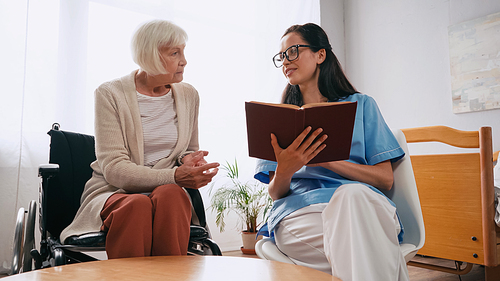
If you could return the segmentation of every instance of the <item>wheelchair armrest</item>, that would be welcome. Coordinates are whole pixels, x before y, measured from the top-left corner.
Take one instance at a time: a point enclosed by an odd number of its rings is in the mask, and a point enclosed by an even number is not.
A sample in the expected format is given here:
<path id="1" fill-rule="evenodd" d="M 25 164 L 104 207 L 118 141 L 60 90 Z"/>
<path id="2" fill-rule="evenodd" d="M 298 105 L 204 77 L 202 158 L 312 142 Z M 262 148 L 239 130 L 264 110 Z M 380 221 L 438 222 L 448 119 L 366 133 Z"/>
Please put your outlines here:
<path id="1" fill-rule="evenodd" d="M 106 236 L 106 232 L 99 231 L 101 232 L 85 233 L 87 234 L 77 235 L 71 236 L 65 239 L 64 244 L 66 245 L 70 245 L 82 247 L 103 247 L 105 246 Z"/>
<path id="2" fill-rule="evenodd" d="M 39 165 L 39 171 L 38 176 L 44 178 L 48 178 L 55 175 L 59 172 L 59 165 L 57 164 L 41 164 L 43 165 Z"/>
<path id="3" fill-rule="evenodd" d="M 208 234 L 207 230 L 203 227 L 195 225 L 191 225 L 190 228 L 190 239 L 195 241 L 202 240 L 208 238 Z"/>

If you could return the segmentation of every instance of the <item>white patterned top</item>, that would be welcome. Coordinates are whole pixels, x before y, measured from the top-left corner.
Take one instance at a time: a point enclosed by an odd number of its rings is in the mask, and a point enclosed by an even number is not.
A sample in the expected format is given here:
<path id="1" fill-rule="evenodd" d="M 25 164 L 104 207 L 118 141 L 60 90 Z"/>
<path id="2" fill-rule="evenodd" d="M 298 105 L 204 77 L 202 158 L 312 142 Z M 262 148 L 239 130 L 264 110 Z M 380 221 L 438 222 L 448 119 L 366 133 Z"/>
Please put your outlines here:
<path id="1" fill-rule="evenodd" d="M 178 139 L 177 118 L 175 103 L 171 90 L 166 94 L 159 97 L 153 97 L 141 94 L 137 91 L 137 95 L 143 128 L 144 148 L 144 165 L 151 167 L 153 166 L 161 159 L 169 156 L 175 147 Z"/>

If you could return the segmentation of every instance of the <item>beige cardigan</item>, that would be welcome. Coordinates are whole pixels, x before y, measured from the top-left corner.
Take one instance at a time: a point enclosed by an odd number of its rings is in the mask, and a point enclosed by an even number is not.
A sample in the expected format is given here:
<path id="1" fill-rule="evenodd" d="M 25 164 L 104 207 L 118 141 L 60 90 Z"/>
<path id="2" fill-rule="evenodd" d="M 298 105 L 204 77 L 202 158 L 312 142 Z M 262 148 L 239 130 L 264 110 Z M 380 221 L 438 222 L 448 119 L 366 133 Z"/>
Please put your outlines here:
<path id="1" fill-rule="evenodd" d="M 81 205 L 72 223 L 62 231 L 59 240 L 63 241 L 70 236 L 99 231 L 102 224 L 100 213 L 107 199 L 114 193 L 137 193 L 150 192 L 156 187 L 161 185 L 175 183 L 174 175 L 177 163 L 177 157 L 187 151 L 195 151 L 199 150 L 198 137 L 198 123 L 199 97 L 197 92 L 191 85 L 184 83 L 171 84 L 175 103 L 178 121 L 178 141 L 170 156 L 161 160 L 152 168 L 144 166 L 144 150 L 142 124 L 140 115 L 134 78 L 137 70 L 130 74 L 121 78 L 102 84 L 95 92 L 95 120 L 96 160 L 90 165 L 94 172 L 91 178 L 86 184 L 81 199 Z"/>

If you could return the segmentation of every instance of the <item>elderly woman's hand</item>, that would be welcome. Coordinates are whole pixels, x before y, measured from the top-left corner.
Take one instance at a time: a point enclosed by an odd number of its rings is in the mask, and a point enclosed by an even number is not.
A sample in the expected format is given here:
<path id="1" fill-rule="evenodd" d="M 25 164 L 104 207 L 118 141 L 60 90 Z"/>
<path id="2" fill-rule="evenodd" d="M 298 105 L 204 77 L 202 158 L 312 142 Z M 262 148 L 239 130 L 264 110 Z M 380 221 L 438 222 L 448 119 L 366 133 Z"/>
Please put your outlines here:
<path id="1" fill-rule="evenodd" d="M 217 173 L 218 169 L 219 163 L 211 163 L 207 164 L 206 159 L 205 161 L 204 156 L 208 155 L 208 151 L 199 151 L 186 155 L 183 159 L 184 164 L 178 167 L 175 172 L 175 180 L 178 185 L 187 188 L 198 189 L 208 184 Z"/>
<path id="2" fill-rule="evenodd" d="M 204 158 L 204 157 L 208 155 L 209 152 L 207 151 L 200 150 L 189 154 L 188 154 L 182 158 L 182 163 L 193 161 L 193 158 L 197 157 L 196 158 L 195 160 L 196 162 L 195 165 L 196 166 L 201 166 L 208 163 L 207 162 Z M 202 155 L 201 158 L 196 156 L 199 156 L 200 154 Z M 198 158 L 199 160 L 196 161 Z"/>

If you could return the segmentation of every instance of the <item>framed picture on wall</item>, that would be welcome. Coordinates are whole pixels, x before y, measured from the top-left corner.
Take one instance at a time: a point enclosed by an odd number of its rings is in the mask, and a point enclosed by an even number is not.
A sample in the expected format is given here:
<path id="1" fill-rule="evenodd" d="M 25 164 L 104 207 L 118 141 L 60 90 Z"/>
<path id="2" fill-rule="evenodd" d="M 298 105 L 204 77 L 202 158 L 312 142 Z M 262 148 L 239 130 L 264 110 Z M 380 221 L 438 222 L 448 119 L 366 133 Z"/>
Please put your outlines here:
<path id="1" fill-rule="evenodd" d="M 457 24 L 449 27 L 449 40 L 453 112 L 458 113 L 480 111 L 500 108 L 500 13 L 496 13 L 473 20 Z"/>

